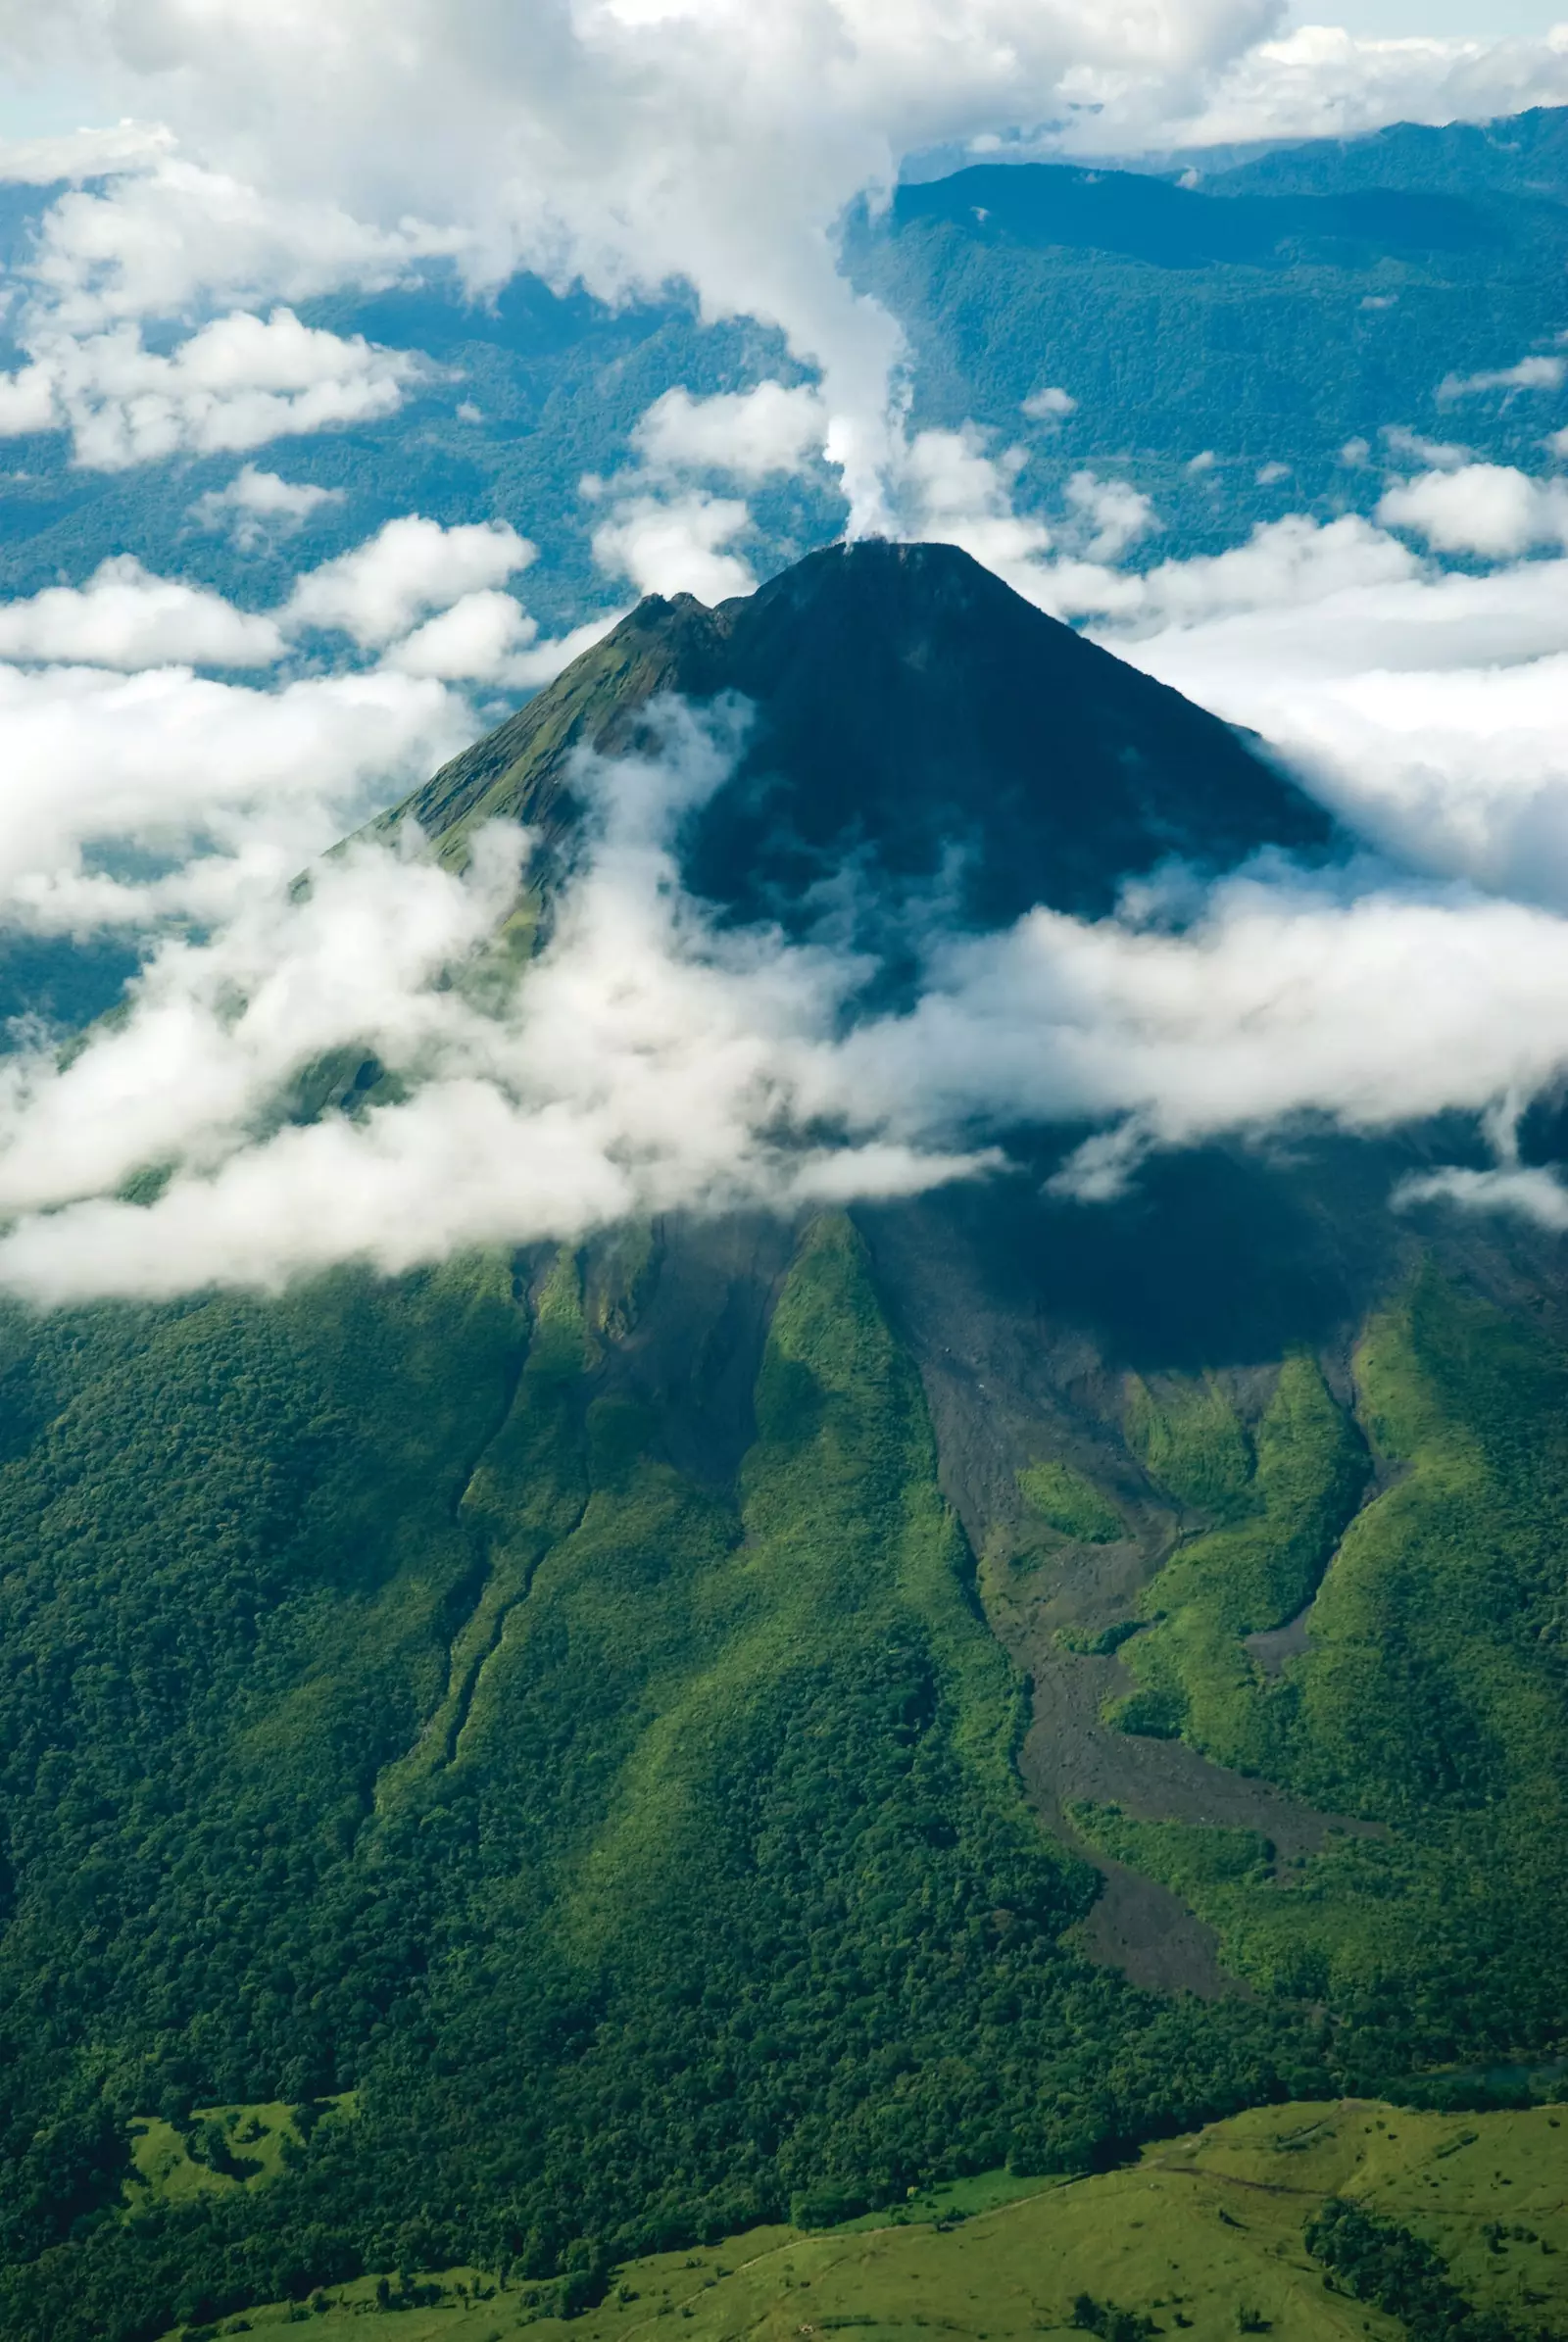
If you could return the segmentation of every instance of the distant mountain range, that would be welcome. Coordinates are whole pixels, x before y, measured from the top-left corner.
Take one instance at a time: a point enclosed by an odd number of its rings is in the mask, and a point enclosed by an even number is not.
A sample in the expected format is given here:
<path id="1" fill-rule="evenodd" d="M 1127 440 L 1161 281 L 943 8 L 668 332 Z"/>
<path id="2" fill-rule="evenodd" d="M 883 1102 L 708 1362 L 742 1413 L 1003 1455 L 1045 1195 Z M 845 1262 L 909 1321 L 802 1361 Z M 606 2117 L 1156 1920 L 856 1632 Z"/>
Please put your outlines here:
<path id="1" fill-rule="evenodd" d="M 1549 397 L 1479 397 L 1445 415 L 1434 397 L 1444 377 L 1503 369 L 1563 332 L 1568 206 L 1563 110 L 1542 110 L 1483 126 L 1411 127 L 1292 148 L 1208 173 L 1190 163 L 1166 174 L 1059 165 L 989 166 L 902 189 L 886 218 L 850 222 L 847 249 L 857 282 L 888 303 L 910 340 L 916 425 L 978 422 L 1030 453 L 1017 492 L 1024 509 L 1052 509 L 1073 469 L 1109 464 L 1153 498 L 1164 528 L 1131 556 L 1134 561 L 1216 550 L 1285 511 L 1371 511 L 1382 472 L 1342 463 L 1343 447 L 1394 425 L 1464 440 L 1489 459 L 1541 468 L 1541 438 L 1562 418 Z M 391 418 L 269 449 L 286 478 L 342 491 L 287 548 L 241 554 L 191 522 L 190 508 L 236 469 L 234 458 L 182 459 L 106 477 L 72 469 L 60 437 L 17 440 L 0 523 L 0 589 L 15 593 L 86 576 L 107 554 L 133 546 L 150 567 L 206 580 L 253 608 L 278 599 L 296 563 L 329 557 L 410 509 L 448 522 L 498 512 L 541 542 L 528 599 L 546 621 L 573 622 L 620 590 L 594 569 L 580 480 L 623 467 L 634 422 L 674 382 L 700 395 L 799 375 L 774 334 L 746 323 L 703 326 L 685 298 L 617 310 L 519 277 L 491 306 L 471 304 L 439 268 L 422 287 L 303 305 L 308 321 L 432 356 L 438 366 Z M 825 481 L 764 485 L 754 497 L 755 561 L 764 577 L 840 533 L 843 511 Z M 0 209 L 0 231 L 19 252 L 47 191 L 23 190 Z M 1078 407 L 1066 419 L 1025 416 L 1021 404 L 1044 386 L 1065 388 Z"/>

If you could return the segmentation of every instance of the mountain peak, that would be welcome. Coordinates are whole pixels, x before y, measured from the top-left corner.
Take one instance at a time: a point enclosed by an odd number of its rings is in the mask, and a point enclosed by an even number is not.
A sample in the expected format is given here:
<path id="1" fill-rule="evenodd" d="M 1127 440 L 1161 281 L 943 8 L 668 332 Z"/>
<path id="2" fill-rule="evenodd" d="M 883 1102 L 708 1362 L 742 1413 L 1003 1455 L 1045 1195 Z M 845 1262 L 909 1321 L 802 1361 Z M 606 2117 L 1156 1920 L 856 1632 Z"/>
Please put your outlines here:
<path id="1" fill-rule="evenodd" d="M 1003 924 L 1038 903 L 1090 917 L 1109 910 L 1123 882 L 1174 857 L 1218 870 L 1266 846 L 1322 851 L 1333 831 L 1324 810 L 1218 719 L 1042 612 L 957 547 L 871 538 L 815 551 L 752 594 L 710 609 L 689 595 L 649 598 L 516 715 L 447 767 L 389 818 L 411 813 L 450 855 L 478 821 L 499 816 L 527 820 L 556 841 L 576 821 L 569 770 L 577 748 L 619 754 L 645 744 L 649 705 L 672 693 L 699 705 L 738 693 L 758 711 L 733 776 L 692 819 L 682 852 L 688 885 L 734 915 L 804 926 L 812 891 L 853 865 L 884 900 L 939 884 L 964 923 Z"/>

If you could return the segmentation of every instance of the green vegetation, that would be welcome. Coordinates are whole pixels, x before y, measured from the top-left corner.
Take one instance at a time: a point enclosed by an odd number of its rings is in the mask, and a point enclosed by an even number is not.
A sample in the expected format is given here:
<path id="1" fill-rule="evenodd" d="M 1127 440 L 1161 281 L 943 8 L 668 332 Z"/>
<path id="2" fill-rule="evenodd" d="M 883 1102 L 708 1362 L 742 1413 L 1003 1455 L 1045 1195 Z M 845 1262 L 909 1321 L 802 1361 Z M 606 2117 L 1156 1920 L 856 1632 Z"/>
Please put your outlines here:
<path id="1" fill-rule="evenodd" d="M 1411 2342 L 1507 2342 L 1513 2330 L 1506 2318 L 1493 2312 L 1478 2312 L 1449 2281 L 1441 2254 L 1396 2223 L 1372 2216 L 1348 2199 L 1334 2197 L 1307 2220 L 1305 2233 L 1307 2248 L 1358 2301 L 1368 2302 L 1400 2320 Z M 1525 2230 L 1527 2241 L 1540 2242 L 1536 2231 Z"/>
<path id="2" fill-rule="evenodd" d="M 1054 1638 L 1057 1646 L 1083 1656 L 1108 1656 L 1113 1654 L 1141 1629 L 1142 1622 L 1135 1620 L 1122 1620 L 1096 1631 L 1065 1628 L 1057 1630 Z"/>
<path id="3" fill-rule="evenodd" d="M 321 2121 L 353 2119 L 354 2101 L 347 2094 L 291 2108 L 282 2102 L 251 2106 L 196 2108 L 183 2122 L 141 2117 L 130 2123 L 130 2167 L 125 2185 L 125 2200 L 132 2212 L 181 2202 L 194 2196 L 267 2184 L 280 2176 Z"/>
<path id="4" fill-rule="evenodd" d="M 1029 1509 L 1065 1537 L 1087 1543 L 1113 1542 L 1126 1536 L 1126 1523 L 1085 1474 L 1062 1462 L 1047 1460 L 1025 1468 L 1017 1474 L 1019 1488 Z"/>
<path id="5" fill-rule="evenodd" d="M 1248 1506 L 1255 1463 L 1249 1437 L 1230 1399 L 1212 1377 L 1189 1386 L 1171 1378 L 1158 1398 L 1139 1376 L 1128 1382 L 1125 1426 L 1128 1443 L 1150 1474 L 1188 1506 L 1225 1518 Z"/>
<path id="6" fill-rule="evenodd" d="M 770 2342 L 861 2329 L 874 2342 L 937 2329 L 966 2342 L 1018 2342 L 1043 2332 L 1190 2333 L 1196 2342 L 1233 2342 L 1239 2332 L 1271 2332 L 1286 2342 L 1400 2342 L 1396 2316 L 1354 2279 L 1375 2273 L 1352 2240 L 1371 2232 L 1386 2282 L 1390 2244 L 1403 2273 L 1400 2316 L 1410 2317 L 1414 2268 L 1439 2299 L 1475 2305 L 1472 2322 L 1451 2327 L 1457 2342 L 1561 2328 L 1568 2318 L 1568 2217 L 1563 2210 L 1568 2152 L 1552 2112 L 1483 2116 L 1463 2122 L 1363 2100 L 1268 2107 L 1147 2152 L 1129 2169 L 1069 2183 L 1007 2184 L 1000 2173 L 913 2197 L 895 2211 L 822 2233 L 774 2225 L 625 2263 L 608 2270 L 604 2298 L 571 2318 L 577 2342 L 620 2342 L 668 2330 L 705 2342 L 745 2334 Z M 480 2342 L 524 2330 L 554 2342 L 561 2289 L 471 2265 L 331 2285 L 308 2321 L 322 2342 L 362 2342 L 380 2299 L 395 2314 L 397 2342 Z M 291 2318 L 289 2304 L 250 2313 L 253 2331 L 268 2336 Z"/>
<path id="7" fill-rule="evenodd" d="M 370 2271 L 510 2261 L 532 2280 L 591 2289 L 608 2256 L 714 2235 L 813 2203 L 834 2219 L 892 2203 L 945 2172 L 1071 2171 L 1116 2159 L 1127 2143 L 1321 2077 L 1312 2029 L 1260 2009 L 1163 2005 L 1061 1947 L 1094 1880 L 1040 1833 L 1013 1774 L 1021 1690 L 974 1606 L 965 1546 L 942 1498 L 918 1375 L 883 1321 L 858 1237 L 830 1218 L 809 1231 L 775 1307 L 754 1396 L 756 1435 L 733 1488 L 702 1483 L 664 1459 L 658 1406 L 617 1377 L 615 1341 L 649 1358 L 643 1312 L 660 1275 L 646 1242 L 533 1265 L 476 1261 L 389 1288 L 350 1275 L 276 1304 L 223 1302 L 13 1327 L 11 1459 L 0 1471 L 5 1747 L 15 1919 L 0 1947 L 8 1982 L 12 2162 L 0 2168 L 12 2266 L 0 2279 L 0 2332 L 34 2342 L 131 2342 Z M 200 2107 L 302 2102 L 353 2088 L 355 2120 L 319 2122 L 268 2180 L 215 2168 Z M 126 2219 L 130 2120 L 139 2160 L 166 2149 L 162 2185 Z"/>
<path id="8" fill-rule="evenodd" d="M 1360 1411 L 1387 1485 L 1347 1523 L 1364 1478 L 1357 1437 L 1307 1361 L 1289 1361 L 1255 1434 L 1256 1473 L 1238 1488 L 1211 1461 L 1238 1450 L 1212 1388 L 1158 1412 L 1136 1391 L 1128 1413 L 1146 1460 L 1186 1502 L 1203 1486 L 1226 1524 L 1180 1546 L 1147 1592 L 1152 1625 L 1124 1652 L 1140 1689 L 1114 1711 L 1129 1729 L 1179 1730 L 1211 1757 L 1266 1775 L 1320 1810 L 1363 1821 L 1282 1862 L 1256 1832 L 1138 1820 L 1108 1804 L 1077 1813 L 1089 1841 L 1162 1879 L 1220 1930 L 1229 1964 L 1268 1991 L 1379 2011 L 1416 2062 L 1557 2040 L 1565 2005 L 1563 1821 L 1568 1726 L 1561 1639 L 1568 1590 L 1568 1365 L 1537 1329 L 1462 1293 L 1429 1265 L 1366 1330 L 1354 1359 Z M 1308 1640 L 1269 1676 L 1243 1638 L 1291 1617 L 1316 1586 Z"/>
<path id="9" fill-rule="evenodd" d="M 1251 1439 L 1226 1393 L 1213 1382 L 1175 1388 L 1159 1401 L 1135 1378 L 1127 1395 L 1127 1437 L 1148 1471 L 1185 1505 L 1222 1524 L 1179 1546 L 1146 1592 L 1145 1614 L 1155 1623 L 1128 1653 L 1140 1691 L 1114 1711 L 1126 1730 L 1183 1732 L 1222 1762 L 1257 1771 L 1274 1770 L 1273 1710 L 1259 1690 L 1260 1671 L 1242 1645 L 1245 1635 L 1284 1625 L 1309 1601 L 1365 1483 L 1364 1449 L 1354 1428 L 1335 1403 L 1315 1362 L 1299 1356 L 1287 1359 Z"/>
<path id="10" fill-rule="evenodd" d="M 1284 1860 L 1261 1834 L 1074 1807 L 1085 1839 L 1161 1880 L 1211 1923 L 1258 2000 L 1161 2003 L 1065 1947 L 1094 1878 L 1041 1834 L 1018 1790 L 1021 1688 L 979 1614 L 912 1362 L 888 1330 L 854 1230 L 830 1217 L 808 1231 L 772 1313 L 738 1470 L 702 1477 L 669 1461 L 693 1342 L 660 1332 L 664 1251 L 645 1235 L 554 1260 L 475 1260 L 390 1287 L 348 1275 L 272 1304 L 220 1300 L 0 1327 L 0 1748 L 8 1830 L 1 2333 L 29 2342 L 133 2342 L 379 2273 L 488 2267 L 587 2307 L 613 2260 L 782 2219 L 874 2221 L 946 2174 L 1083 2172 L 1208 2115 L 1464 2056 L 1550 2045 L 1564 2005 L 1554 1715 L 1565 1376 L 1547 1342 L 1428 1274 L 1368 1329 L 1356 1366 L 1376 1451 L 1403 1468 L 1343 1536 L 1313 1604 L 1311 1647 L 1265 1677 L 1241 1639 L 1309 1595 L 1366 1472 L 1359 1437 L 1309 1360 L 1287 1359 L 1253 1424 L 1222 1382 L 1147 1377 L 1128 1404 L 1141 1458 L 1201 1528 L 1159 1572 L 1126 1664 L 1163 1647 L 1186 1732 L 1241 1715 L 1281 1780 L 1376 1825 Z M 1424 1750 L 1423 1670 L 1439 1671 L 1455 1749 L 1472 1739 L 1495 1770 L 1435 1795 L 1397 1771 Z M 1337 1727 L 1352 1665 L 1378 1713 L 1371 1740 Z M 1075 2292 L 1144 2316 L 1136 2289 L 1086 2269 Z M 1206 1696 L 1214 1651 L 1245 1687 L 1229 1707 Z M 311 2120 L 311 2106 L 352 2089 L 355 2119 Z"/>

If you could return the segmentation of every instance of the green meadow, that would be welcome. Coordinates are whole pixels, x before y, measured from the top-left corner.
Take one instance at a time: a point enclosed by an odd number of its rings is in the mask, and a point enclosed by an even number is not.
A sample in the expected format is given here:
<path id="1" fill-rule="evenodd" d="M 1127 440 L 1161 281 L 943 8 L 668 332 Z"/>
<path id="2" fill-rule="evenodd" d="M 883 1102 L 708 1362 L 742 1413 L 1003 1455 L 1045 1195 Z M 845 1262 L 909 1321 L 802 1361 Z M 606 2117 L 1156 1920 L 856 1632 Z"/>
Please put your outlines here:
<path id="1" fill-rule="evenodd" d="M 801 2342 L 856 2328 L 870 2342 L 937 2335 L 986 2342 L 1074 2331 L 1084 2299 L 1141 2321 L 1143 2333 L 1187 2333 L 1199 2342 L 1267 2331 L 1287 2342 L 1399 2342 L 1401 2323 L 1327 2276 L 1304 2240 L 1308 2220 L 1329 2199 L 1343 2198 L 1434 2248 L 1461 2301 L 1516 2335 L 1564 2330 L 1568 2314 L 1568 2108 L 1458 2117 L 1410 2112 L 1374 2101 L 1340 2100 L 1263 2108 L 1148 2150 L 1127 2169 L 1076 2180 L 1020 2180 L 1000 2172 L 911 2195 L 906 2208 L 823 2231 L 764 2225 L 701 2249 L 635 2259 L 606 2272 L 607 2297 L 568 2320 L 573 2342 L 623 2342 L 675 2333 L 701 2342 Z M 527 2326 L 544 2342 L 563 2332 L 558 2287 L 503 2280 L 502 2271 L 466 2268 L 363 2279 L 227 2321 L 219 2331 L 263 2333 L 303 2320 L 321 2341 L 382 2332 L 399 2342 L 499 2342 Z"/>

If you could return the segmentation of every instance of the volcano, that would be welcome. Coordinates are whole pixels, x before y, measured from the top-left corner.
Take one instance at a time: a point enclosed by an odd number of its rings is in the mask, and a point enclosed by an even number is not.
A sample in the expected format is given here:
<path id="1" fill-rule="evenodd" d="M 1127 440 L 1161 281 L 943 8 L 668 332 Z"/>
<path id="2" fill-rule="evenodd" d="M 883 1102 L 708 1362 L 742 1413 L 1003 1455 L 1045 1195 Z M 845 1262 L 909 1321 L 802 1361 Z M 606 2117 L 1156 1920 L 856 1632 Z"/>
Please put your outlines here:
<path id="1" fill-rule="evenodd" d="M 763 2222 L 897 2221 L 941 2177 L 1086 2173 L 1236 2110 L 1310 2099 L 1281 2152 L 1349 2119 L 1323 2104 L 1382 2091 L 1410 2107 L 1475 2102 L 1475 2067 L 1550 2071 L 1568 2030 L 1568 1340 L 1558 1240 L 1389 1196 L 1447 1133 L 1196 1148 L 1150 1165 L 1132 1194 L 1090 1208 L 1049 1190 L 1052 1134 L 1019 1133 L 1010 1172 L 935 1197 L 781 1219 L 669 1216 L 572 1246 L 477 1253 L 392 1282 L 350 1270 L 284 1293 L 0 1318 L 0 2332 L 58 2342 L 138 2342 L 382 2272 L 381 2306 L 483 2314 L 476 2331 L 551 2317 L 707 2314 L 699 2249 Z M 1266 849 L 1332 856 L 1331 819 L 1250 742 L 1038 612 L 951 548 L 865 543 L 817 554 L 743 602 L 649 601 L 499 730 L 388 813 L 458 863 L 481 821 L 530 823 L 544 896 L 570 867 L 585 809 L 578 759 L 658 746 L 660 702 L 750 707 L 734 767 L 680 839 L 683 877 L 724 916 L 807 928 L 843 873 L 894 921 L 940 890 L 947 918 L 984 928 L 1042 903 L 1093 916 L 1168 862 L 1220 872 Z M 792 2262 L 759 2331 L 807 2333 Z M 954 2332 L 1013 2331 L 995 2303 Z M 756 2270 L 765 2248 L 737 2240 L 723 2267 Z"/>
<path id="2" fill-rule="evenodd" d="M 699 707 L 735 695 L 755 713 L 732 776 L 689 825 L 682 860 L 688 886 L 734 916 L 801 927 L 820 891 L 853 869 L 882 905 L 940 885 L 952 915 L 976 926 L 1004 924 L 1037 903 L 1093 917 L 1110 909 L 1122 885 L 1175 859 L 1213 872 L 1266 846 L 1321 856 L 1335 844 L 1331 819 L 1289 776 L 1219 720 L 1038 610 L 957 548 L 872 540 L 821 550 L 751 595 L 709 609 L 689 596 L 649 599 L 516 715 L 446 767 L 388 818 L 412 817 L 448 855 L 485 819 L 522 820 L 559 847 L 579 812 L 569 777 L 575 753 L 624 754 L 648 745 L 648 709 L 671 695 Z"/>

